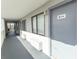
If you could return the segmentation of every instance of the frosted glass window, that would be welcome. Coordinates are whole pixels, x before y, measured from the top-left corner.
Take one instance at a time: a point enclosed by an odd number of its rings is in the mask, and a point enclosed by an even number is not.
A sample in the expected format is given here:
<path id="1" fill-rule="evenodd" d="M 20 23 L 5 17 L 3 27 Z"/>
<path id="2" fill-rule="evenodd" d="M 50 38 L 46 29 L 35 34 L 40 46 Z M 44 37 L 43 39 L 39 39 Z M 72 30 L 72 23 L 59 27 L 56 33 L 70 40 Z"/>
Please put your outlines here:
<path id="1" fill-rule="evenodd" d="M 33 17 L 32 21 L 33 25 L 32 23 L 33 27 L 33 33 L 37 33 L 36 22 L 36 17 Z"/>
<path id="2" fill-rule="evenodd" d="M 44 16 L 45 15 L 41 14 L 37 16 L 37 19 L 38 23 L 37 21 L 38 25 L 37 23 L 38 27 L 38 34 L 44 35 Z"/>

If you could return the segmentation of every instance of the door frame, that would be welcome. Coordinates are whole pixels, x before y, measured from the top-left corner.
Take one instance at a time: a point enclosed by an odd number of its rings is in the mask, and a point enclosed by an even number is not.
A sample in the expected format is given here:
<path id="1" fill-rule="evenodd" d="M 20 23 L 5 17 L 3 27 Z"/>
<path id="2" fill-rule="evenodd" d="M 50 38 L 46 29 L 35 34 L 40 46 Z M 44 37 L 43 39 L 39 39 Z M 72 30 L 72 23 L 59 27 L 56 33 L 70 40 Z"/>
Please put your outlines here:
<path id="1" fill-rule="evenodd" d="M 50 56 L 52 56 L 52 39 L 51 41 L 52 37 L 51 35 L 53 35 L 52 30 L 52 22 L 51 18 L 52 20 L 51 16 L 52 18 L 51 14 L 53 13 L 51 13 L 54 9 L 62 6 L 63 5 L 69 4 L 70 3 L 78 1 L 76 0 L 65 0 L 61 2 L 49 8 L 48 7 L 48 12 L 49 24 L 49 32 L 50 44 Z"/>

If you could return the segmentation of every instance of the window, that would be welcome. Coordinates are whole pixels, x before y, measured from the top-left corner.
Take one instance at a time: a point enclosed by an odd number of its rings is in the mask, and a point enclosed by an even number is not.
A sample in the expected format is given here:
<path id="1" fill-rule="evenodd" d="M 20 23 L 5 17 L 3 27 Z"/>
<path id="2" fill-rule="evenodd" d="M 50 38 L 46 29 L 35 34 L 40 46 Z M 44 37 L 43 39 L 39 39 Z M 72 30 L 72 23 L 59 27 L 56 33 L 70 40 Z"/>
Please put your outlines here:
<path id="1" fill-rule="evenodd" d="M 22 23 L 22 30 L 24 30 L 25 32 L 26 28 L 26 20 L 23 20 Z"/>
<path id="2" fill-rule="evenodd" d="M 37 22 L 36 17 L 35 15 L 32 19 L 32 31 L 33 33 L 37 33 L 37 27 L 36 20 Z"/>
<path id="3" fill-rule="evenodd" d="M 22 29 L 22 25 L 21 21 L 19 21 L 19 25 L 20 31 Z"/>
<path id="4" fill-rule="evenodd" d="M 33 17 L 32 18 L 32 32 L 35 33 L 42 35 L 44 35 L 45 31 L 44 33 L 44 26 L 45 28 L 44 21 L 44 14 L 42 13 L 37 15 Z"/>
<path id="5" fill-rule="evenodd" d="M 44 16 L 45 15 L 41 14 L 37 16 L 38 24 L 37 22 L 38 26 L 38 34 L 44 35 Z"/>

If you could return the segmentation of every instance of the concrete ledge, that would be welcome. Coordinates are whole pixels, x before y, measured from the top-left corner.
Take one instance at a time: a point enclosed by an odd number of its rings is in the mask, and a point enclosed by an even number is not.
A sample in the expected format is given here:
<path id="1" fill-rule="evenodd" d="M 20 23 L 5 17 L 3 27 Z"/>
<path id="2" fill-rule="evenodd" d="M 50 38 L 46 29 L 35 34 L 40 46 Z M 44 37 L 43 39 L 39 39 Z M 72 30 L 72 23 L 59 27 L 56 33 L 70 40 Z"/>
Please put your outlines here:
<path id="1" fill-rule="evenodd" d="M 50 57 L 49 57 L 42 52 L 41 52 L 36 49 L 26 40 L 24 40 L 18 36 L 17 37 L 18 39 L 23 45 L 27 50 L 33 57 L 35 59 L 50 59 Z"/>

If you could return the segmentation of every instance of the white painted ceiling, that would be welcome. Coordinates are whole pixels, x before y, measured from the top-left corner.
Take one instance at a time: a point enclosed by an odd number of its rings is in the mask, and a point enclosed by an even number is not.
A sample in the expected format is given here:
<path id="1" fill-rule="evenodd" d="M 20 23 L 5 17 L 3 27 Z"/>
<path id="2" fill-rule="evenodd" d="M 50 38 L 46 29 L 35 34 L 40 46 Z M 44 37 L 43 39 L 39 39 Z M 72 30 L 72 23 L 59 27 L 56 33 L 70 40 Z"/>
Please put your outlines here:
<path id="1" fill-rule="evenodd" d="M 1 3 L 1 12 L 2 18 L 14 19 L 18 19 L 21 18 L 34 10 L 41 6 L 48 1 L 50 0 L 2 0 Z"/>

